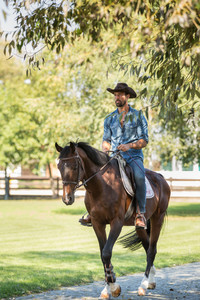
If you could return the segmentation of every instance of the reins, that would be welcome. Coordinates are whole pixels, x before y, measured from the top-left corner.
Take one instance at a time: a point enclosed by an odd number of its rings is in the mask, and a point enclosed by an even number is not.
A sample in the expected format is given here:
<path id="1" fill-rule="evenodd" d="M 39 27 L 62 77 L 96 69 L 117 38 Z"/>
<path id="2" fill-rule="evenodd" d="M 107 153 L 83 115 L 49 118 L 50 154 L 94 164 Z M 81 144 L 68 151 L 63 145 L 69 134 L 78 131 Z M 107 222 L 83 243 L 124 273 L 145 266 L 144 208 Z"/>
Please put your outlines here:
<path id="1" fill-rule="evenodd" d="M 80 179 L 80 175 L 79 164 L 83 167 L 81 163 L 81 159 L 79 154 L 76 148 L 76 154 L 77 155 L 66 158 L 63 158 L 60 160 L 65 161 L 73 159 L 78 160 L 78 176 L 77 181 L 62 181 L 63 185 L 70 184 L 75 184 L 75 186 L 73 190 L 74 193 L 75 191 L 75 190 L 83 186 L 86 187 L 88 182 L 104 169 L 118 154 L 119 156 L 120 150 L 114 151 L 106 151 L 108 152 L 115 153 L 109 160 L 109 161 L 105 163 L 102 167 L 88 178 L 89 179 L 83 180 L 84 181 L 80 184 L 79 185 Z M 129 156 L 134 162 L 141 170 L 143 173 L 143 171 L 133 158 L 127 153 Z"/>
<path id="2" fill-rule="evenodd" d="M 74 191 L 82 186 L 87 186 L 87 182 L 89 181 L 94 177 L 105 168 L 118 153 L 118 151 L 113 157 L 112 156 L 110 160 L 109 158 L 109 161 L 105 164 L 97 171 L 87 179 L 82 182 L 84 183 L 80 184 L 77 184 L 74 189 Z M 115 152 L 113 151 L 108 151 L 111 152 Z"/>
<path id="3" fill-rule="evenodd" d="M 109 160 L 106 164 L 105 164 L 97 171 L 88 178 L 89 179 L 83 180 L 84 181 L 80 184 L 79 185 L 80 179 L 80 175 L 79 166 L 78 169 L 78 178 L 76 182 L 74 181 L 62 181 L 63 185 L 68 184 L 76 184 L 73 190 L 74 193 L 75 191 L 75 190 L 83 186 L 87 187 L 87 182 L 88 182 L 99 173 L 110 163 L 113 158 L 118 155 L 119 151 L 107 151 L 112 153 L 116 152 Z M 80 162 L 81 167 L 81 160 L 80 156 L 76 150 L 77 155 L 76 156 L 72 156 L 67 158 L 62 158 L 61 160 L 63 161 L 73 159 L 78 159 L 78 166 Z"/>

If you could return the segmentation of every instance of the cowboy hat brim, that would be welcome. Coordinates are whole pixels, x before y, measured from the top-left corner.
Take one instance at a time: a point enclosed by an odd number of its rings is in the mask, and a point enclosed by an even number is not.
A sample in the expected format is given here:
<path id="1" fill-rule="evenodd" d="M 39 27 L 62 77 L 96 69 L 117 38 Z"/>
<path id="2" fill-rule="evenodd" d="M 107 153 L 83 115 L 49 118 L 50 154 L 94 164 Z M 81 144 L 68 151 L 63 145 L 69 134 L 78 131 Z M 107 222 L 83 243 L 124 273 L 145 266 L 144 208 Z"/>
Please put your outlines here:
<path id="1" fill-rule="evenodd" d="M 114 88 L 116 89 L 107 88 L 107 91 L 113 94 L 116 92 L 125 92 L 126 94 L 130 94 L 130 98 L 136 98 L 137 96 L 136 92 L 131 88 L 129 87 L 126 87 L 122 88 Z"/>

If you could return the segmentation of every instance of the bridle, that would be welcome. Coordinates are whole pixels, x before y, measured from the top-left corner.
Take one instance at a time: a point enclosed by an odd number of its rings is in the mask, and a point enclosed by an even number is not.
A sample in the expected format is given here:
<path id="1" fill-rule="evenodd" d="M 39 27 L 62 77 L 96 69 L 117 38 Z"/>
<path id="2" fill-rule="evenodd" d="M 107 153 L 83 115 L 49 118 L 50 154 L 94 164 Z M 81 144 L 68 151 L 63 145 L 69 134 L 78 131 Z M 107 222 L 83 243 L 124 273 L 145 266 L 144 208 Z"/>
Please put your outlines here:
<path id="1" fill-rule="evenodd" d="M 79 154 L 78 156 L 78 152 L 75 156 L 72 156 L 67 158 L 63 158 L 59 159 L 62 161 L 67 161 L 73 159 L 75 160 L 76 164 L 76 169 L 78 169 L 77 181 L 67 181 L 63 180 L 62 182 L 63 186 L 66 185 L 71 184 L 75 184 L 74 191 L 76 190 L 79 184 L 80 180 L 80 170 L 79 165 L 82 166 L 81 164 L 81 160 Z"/>
<path id="2" fill-rule="evenodd" d="M 76 189 L 80 188 L 82 186 L 87 186 L 87 182 L 89 181 L 101 171 L 111 162 L 111 160 L 115 158 L 119 153 L 119 151 L 116 152 L 115 155 L 110 158 L 108 162 L 107 162 L 97 171 L 93 174 L 87 179 L 86 180 L 82 180 L 82 184 L 79 184 L 80 180 L 80 170 L 79 165 L 84 171 L 84 167 L 82 165 L 80 155 L 78 153 L 77 149 L 75 149 L 77 155 L 66 158 L 59 159 L 62 161 L 65 161 L 73 159 L 75 159 L 76 163 L 76 167 L 78 170 L 78 172 L 77 181 L 68 181 L 62 180 L 63 186 L 70 184 L 75 184 L 75 186 L 73 190 L 73 194 L 74 193 Z M 115 152 L 113 151 L 108 151 L 111 152 Z"/>

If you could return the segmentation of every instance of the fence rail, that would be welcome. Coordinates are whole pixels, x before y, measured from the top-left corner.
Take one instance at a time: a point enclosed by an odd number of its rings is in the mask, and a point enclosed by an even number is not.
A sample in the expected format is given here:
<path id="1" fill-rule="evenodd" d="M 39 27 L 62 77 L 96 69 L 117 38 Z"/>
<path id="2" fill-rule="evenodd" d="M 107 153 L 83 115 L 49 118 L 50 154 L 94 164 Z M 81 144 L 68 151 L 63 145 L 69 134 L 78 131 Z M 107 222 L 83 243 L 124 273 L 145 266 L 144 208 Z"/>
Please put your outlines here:
<path id="1" fill-rule="evenodd" d="M 185 189 L 187 188 L 196 190 L 200 190 L 200 178 L 189 178 L 185 179 L 181 178 L 176 178 L 168 177 L 170 178 L 165 178 L 169 184 L 171 189 Z M 180 184 L 181 182 L 183 184 Z M 177 184 L 178 182 L 179 184 Z"/>
<path id="2" fill-rule="evenodd" d="M 0 178 L 0 194 L 3 195 L 5 200 L 10 199 L 13 195 L 31 196 L 30 190 L 31 191 L 33 191 L 32 196 L 37 196 L 40 190 L 41 192 L 42 190 L 44 195 L 51 196 L 51 193 L 47 193 L 47 191 L 52 191 L 52 196 L 54 197 L 58 197 L 61 185 L 60 183 L 62 178 L 58 177 L 52 177 L 54 178 L 47 177 L 31 176 L 33 177 L 28 176 L 16 177 L 9 177 L 9 176 L 4 178 Z M 36 191 L 38 191 L 37 195 Z"/>
<path id="3" fill-rule="evenodd" d="M 61 178 L 59 177 L 55 177 L 51 178 L 47 177 L 31 176 L 24 176 L 20 177 L 10 177 L 0 178 L 0 196 L 6 200 L 10 199 L 16 196 L 28 196 L 35 197 L 42 196 L 53 197 L 55 198 L 60 196 L 62 192 L 61 191 L 62 187 Z M 177 196 L 183 192 L 188 192 L 191 197 L 192 191 L 200 199 L 200 178 L 177 178 L 169 177 L 165 178 L 170 186 L 172 192 L 172 196 L 176 194 Z"/>

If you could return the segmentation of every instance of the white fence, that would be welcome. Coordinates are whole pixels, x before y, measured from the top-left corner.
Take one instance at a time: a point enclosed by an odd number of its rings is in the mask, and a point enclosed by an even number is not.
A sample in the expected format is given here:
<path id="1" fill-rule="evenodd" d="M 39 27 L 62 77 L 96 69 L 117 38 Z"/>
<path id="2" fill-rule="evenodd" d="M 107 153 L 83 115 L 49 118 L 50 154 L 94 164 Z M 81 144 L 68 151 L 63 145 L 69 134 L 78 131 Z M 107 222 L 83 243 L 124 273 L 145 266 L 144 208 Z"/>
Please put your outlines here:
<path id="1" fill-rule="evenodd" d="M 43 196 L 48 197 L 52 197 L 52 191 L 50 187 L 50 179 L 46 177 L 33 177 L 35 178 L 27 177 L 7 177 L 7 179 L 3 178 L 0 178 L 0 197 L 6 199 L 23 196 L 28 197 L 41 197 Z M 171 200 L 185 200 L 189 201 L 200 200 L 200 172 L 175 172 L 159 171 L 165 178 L 170 186 L 171 190 Z M 62 194 L 62 183 L 59 177 L 55 177 L 54 180 L 54 185 L 56 192 L 57 197 L 60 197 Z M 76 192 L 76 196 L 84 196 L 85 190 L 81 189 Z"/>

